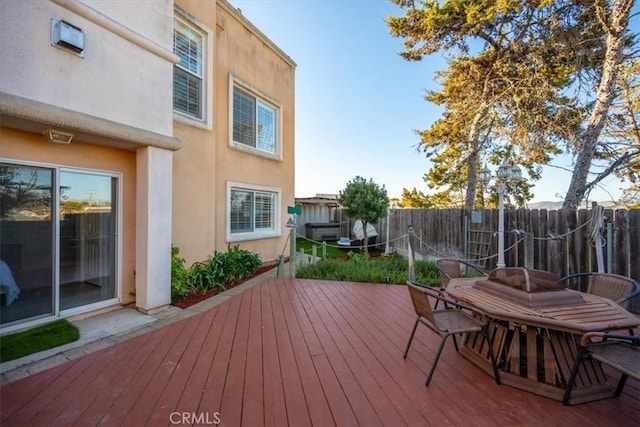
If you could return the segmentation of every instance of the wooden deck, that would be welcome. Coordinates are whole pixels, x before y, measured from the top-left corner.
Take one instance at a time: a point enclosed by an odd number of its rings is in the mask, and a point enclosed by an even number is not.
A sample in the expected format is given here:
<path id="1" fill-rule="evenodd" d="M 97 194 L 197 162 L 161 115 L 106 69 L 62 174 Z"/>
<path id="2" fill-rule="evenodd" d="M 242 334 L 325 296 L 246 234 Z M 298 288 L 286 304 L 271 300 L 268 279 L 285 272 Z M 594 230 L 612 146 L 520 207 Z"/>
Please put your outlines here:
<path id="1" fill-rule="evenodd" d="M 232 426 L 331 425 L 428 425 L 503 426 L 524 425 L 567 426 L 636 425 L 640 417 L 640 385 L 630 380 L 621 397 L 566 408 L 558 402 L 493 382 L 492 378 L 457 353 L 451 343 L 446 346 L 429 388 L 424 385 L 425 375 L 438 344 L 437 336 L 420 326 L 406 361 L 401 357 L 415 317 L 406 288 L 402 286 L 282 279 L 269 279 L 206 312 L 178 322 L 2 387 L 0 391 L 0 425 L 171 425 L 184 421 Z"/>

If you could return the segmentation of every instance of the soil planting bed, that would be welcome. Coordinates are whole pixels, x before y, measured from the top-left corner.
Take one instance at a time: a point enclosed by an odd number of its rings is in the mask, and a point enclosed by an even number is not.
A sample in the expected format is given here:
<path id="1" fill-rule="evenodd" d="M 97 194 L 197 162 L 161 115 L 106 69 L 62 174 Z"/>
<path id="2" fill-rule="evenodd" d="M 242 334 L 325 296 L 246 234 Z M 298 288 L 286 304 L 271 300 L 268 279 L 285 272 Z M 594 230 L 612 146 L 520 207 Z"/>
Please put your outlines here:
<path id="1" fill-rule="evenodd" d="M 183 309 L 212 297 L 225 291 L 219 288 L 215 288 L 204 294 L 197 292 L 175 301 L 172 301 L 172 305 Z M 231 289 L 245 282 L 270 270 L 277 267 L 277 265 L 271 264 L 259 267 L 253 275 L 230 284 L 226 286 L 226 290 Z"/>

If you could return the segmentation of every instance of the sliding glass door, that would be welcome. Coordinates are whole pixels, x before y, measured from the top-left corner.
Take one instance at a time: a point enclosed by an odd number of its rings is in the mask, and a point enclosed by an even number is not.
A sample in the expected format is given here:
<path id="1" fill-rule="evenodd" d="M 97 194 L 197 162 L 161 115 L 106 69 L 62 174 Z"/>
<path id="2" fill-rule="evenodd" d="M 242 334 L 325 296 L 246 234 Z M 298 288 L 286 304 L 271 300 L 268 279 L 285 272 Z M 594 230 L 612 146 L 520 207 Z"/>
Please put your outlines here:
<path id="1" fill-rule="evenodd" d="M 115 299 L 117 295 L 117 198 L 118 178 L 107 174 L 73 170 L 0 163 L 0 325 L 57 315 L 61 312 Z"/>
<path id="2" fill-rule="evenodd" d="M 115 297 L 115 237 L 116 178 L 105 176 L 63 171 L 60 175 L 60 218 L 59 222 L 60 238 L 60 310 L 65 310 L 113 298 Z"/>
<path id="3" fill-rule="evenodd" d="M 55 174 L 53 169 L 9 165 L 0 163 L 0 323 L 4 324 L 27 318 L 36 318 L 54 314 L 54 254 L 53 250 L 54 234 L 53 226 Z"/>

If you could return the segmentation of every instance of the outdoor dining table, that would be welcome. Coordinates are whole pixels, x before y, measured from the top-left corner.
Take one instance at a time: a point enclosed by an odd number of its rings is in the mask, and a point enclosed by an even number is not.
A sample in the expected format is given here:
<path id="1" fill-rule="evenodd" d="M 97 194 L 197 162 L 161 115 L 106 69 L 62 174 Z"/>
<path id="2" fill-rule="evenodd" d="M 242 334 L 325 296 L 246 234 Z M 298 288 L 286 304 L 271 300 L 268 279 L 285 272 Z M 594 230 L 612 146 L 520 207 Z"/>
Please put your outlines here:
<path id="1" fill-rule="evenodd" d="M 490 320 L 490 331 L 493 335 L 494 352 L 497 356 L 501 383 L 561 401 L 574 362 L 581 335 L 593 331 L 623 331 L 640 326 L 640 319 L 611 300 L 586 293 L 579 293 L 581 297 L 569 303 L 560 301 L 556 306 L 553 302 L 546 302 L 543 307 L 528 306 L 475 285 L 486 278 L 461 278 L 451 280 L 446 289 L 447 295 L 472 307 Z M 584 403 L 614 396 L 614 390 L 607 382 L 601 365 L 596 361 L 586 361 L 581 366 L 569 404 Z M 460 351 L 462 355 L 489 374 L 493 374 L 487 343 L 482 338 L 482 334 L 468 334 Z M 565 293 L 578 291 L 564 290 Z"/>

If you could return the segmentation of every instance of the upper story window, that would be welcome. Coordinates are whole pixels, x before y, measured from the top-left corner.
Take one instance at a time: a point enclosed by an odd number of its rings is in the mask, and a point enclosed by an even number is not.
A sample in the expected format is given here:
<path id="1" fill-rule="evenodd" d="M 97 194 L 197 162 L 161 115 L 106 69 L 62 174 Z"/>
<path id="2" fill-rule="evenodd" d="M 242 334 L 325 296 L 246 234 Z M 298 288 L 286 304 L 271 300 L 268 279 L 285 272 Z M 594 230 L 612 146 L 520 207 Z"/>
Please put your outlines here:
<path id="1" fill-rule="evenodd" d="M 174 52 L 180 59 L 174 67 L 173 107 L 175 111 L 199 120 L 204 119 L 204 69 L 204 45 L 205 37 L 202 33 L 182 19 L 174 16 L 174 31 L 173 48 Z"/>
<path id="2" fill-rule="evenodd" d="M 232 144 L 237 148 L 247 148 L 257 154 L 280 158 L 280 107 L 265 97 L 242 85 L 237 81 L 232 79 Z"/>

